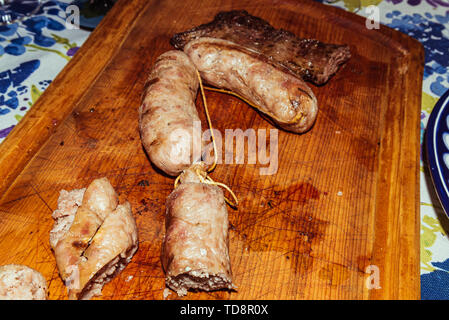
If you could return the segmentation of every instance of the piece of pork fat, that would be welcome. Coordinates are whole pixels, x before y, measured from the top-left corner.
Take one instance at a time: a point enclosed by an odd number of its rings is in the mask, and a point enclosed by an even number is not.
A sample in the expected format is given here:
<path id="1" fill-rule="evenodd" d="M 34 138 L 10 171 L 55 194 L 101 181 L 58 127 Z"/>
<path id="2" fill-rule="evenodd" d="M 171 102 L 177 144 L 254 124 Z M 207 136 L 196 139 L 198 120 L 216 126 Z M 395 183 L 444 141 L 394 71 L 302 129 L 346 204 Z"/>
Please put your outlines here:
<path id="1" fill-rule="evenodd" d="M 61 191 L 58 201 L 58 209 L 52 214 L 56 221 L 50 235 L 50 243 L 54 252 L 59 272 L 69 291 L 69 299 L 87 299 L 100 294 L 102 286 L 110 280 L 114 274 L 123 269 L 130 260 L 137 248 L 137 230 L 129 202 L 118 206 L 118 197 L 107 178 L 95 179 L 86 189 L 77 189 L 69 192 L 65 190 Z"/>
<path id="2" fill-rule="evenodd" d="M 163 267 L 166 273 L 166 285 L 173 290 L 180 296 L 186 295 L 188 289 L 209 291 L 224 289 L 234 289 L 228 249 L 228 213 L 222 190 L 216 186 L 202 183 L 195 172 L 196 168 L 205 171 L 202 163 L 193 165 L 181 174 L 180 183 L 169 196 L 166 202 L 166 231 L 161 256 Z"/>

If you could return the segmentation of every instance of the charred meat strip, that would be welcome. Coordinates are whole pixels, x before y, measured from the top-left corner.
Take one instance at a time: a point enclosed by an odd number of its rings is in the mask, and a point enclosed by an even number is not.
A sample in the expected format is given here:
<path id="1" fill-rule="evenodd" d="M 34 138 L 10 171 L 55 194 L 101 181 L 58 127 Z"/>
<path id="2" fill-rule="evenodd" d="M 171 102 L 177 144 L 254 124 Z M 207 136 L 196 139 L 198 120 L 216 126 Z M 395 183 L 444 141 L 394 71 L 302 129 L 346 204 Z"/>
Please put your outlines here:
<path id="1" fill-rule="evenodd" d="M 319 85 L 326 83 L 337 71 L 339 67 L 350 58 L 350 51 L 347 45 L 328 44 L 312 39 L 301 39 L 291 32 L 281 29 L 276 29 L 263 19 L 250 15 L 246 10 L 236 11 L 220 12 L 215 17 L 213 21 L 174 35 L 171 40 L 171 44 L 178 49 L 183 49 L 186 44 L 193 40 L 203 37 L 217 38 L 227 40 L 252 50 L 264 56 L 275 67 L 287 70 L 295 76 Z"/>

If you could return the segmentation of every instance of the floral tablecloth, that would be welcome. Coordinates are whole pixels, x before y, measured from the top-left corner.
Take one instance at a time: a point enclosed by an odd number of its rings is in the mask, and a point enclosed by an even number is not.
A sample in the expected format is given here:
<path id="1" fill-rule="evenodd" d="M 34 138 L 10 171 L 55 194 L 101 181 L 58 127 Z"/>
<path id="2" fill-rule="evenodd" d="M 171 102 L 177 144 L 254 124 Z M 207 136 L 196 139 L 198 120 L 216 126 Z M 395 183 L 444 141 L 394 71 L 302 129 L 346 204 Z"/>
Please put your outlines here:
<path id="1" fill-rule="evenodd" d="M 22 21 L 4 26 L 0 26 L 0 143 L 16 125 L 51 82 L 62 69 L 91 33 L 80 29 L 68 29 L 66 23 L 66 9 L 71 1 L 46 1 L 37 14 Z"/>
<path id="2" fill-rule="evenodd" d="M 65 23 L 67 6 L 70 1 L 46 1 L 40 11 L 34 16 L 8 26 L 0 26 L 0 142 L 5 138 L 84 42 L 89 35 L 88 31 L 77 29 L 68 29 Z M 325 4 L 336 6 L 366 17 L 373 17 L 372 5 L 378 8 L 377 13 L 381 23 L 412 36 L 422 43 L 426 51 L 423 85 L 421 120 L 421 142 L 428 118 L 437 100 L 449 87 L 449 0 L 340 0 L 329 2 L 321 0 Z M 437 199 L 426 170 L 426 165 L 421 159 L 421 291 L 422 299 L 449 299 L 449 220 L 445 215 Z"/>

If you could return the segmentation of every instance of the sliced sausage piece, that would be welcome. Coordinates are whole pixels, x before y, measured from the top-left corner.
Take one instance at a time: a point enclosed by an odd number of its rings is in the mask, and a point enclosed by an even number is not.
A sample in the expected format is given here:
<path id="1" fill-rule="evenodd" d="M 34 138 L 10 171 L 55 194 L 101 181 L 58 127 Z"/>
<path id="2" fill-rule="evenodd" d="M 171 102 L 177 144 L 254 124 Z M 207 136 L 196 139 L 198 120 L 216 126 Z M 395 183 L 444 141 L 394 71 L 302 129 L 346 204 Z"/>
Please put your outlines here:
<path id="1" fill-rule="evenodd" d="M 186 169 L 194 162 L 201 159 L 201 125 L 195 103 L 199 82 L 195 67 L 190 60 L 182 51 L 173 50 L 165 53 L 158 57 L 148 77 L 142 103 L 139 109 L 139 124 L 141 140 L 150 160 L 160 169 L 169 175 L 176 176 Z M 194 132 L 195 124 L 199 129 L 199 137 L 198 142 L 195 146 Z"/>
<path id="2" fill-rule="evenodd" d="M 186 294 L 188 289 L 209 291 L 223 289 L 233 289 L 231 268 L 228 250 L 228 213 L 222 190 L 216 186 L 202 183 L 194 172 L 200 165 L 194 165 L 181 175 L 180 183 L 169 196 L 166 203 L 166 231 L 162 251 L 162 262 L 166 275 L 166 285 L 181 296 Z"/>
<path id="3" fill-rule="evenodd" d="M 48 296 L 46 279 L 44 278 L 40 272 L 24 265 L 12 264 L 0 266 L 0 300 L 46 300 Z"/>
<path id="4" fill-rule="evenodd" d="M 60 206 L 63 212 L 65 207 L 70 209 L 76 208 L 76 210 L 71 210 L 66 214 L 64 214 L 59 209 L 58 214 L 64 216 L 72 215 L 70 226 L 66 226 L 67 232 L 59 234 L 59 239 L 53 239 L 53 249 L 55 253 L 56 262 L 61 276 L 64 280 L 68 279 L 73 271 L 73 267 L 79 263 L 82 254 L 108 214 L 117 207 L 118 202 L 118 198 L 112 186 L 107 178 L 101 178 L 93 181 L 88 187 L 82 195 L 81 206 L 78 207 L 74 204 L 67 203 L 66 199 L 76 199 L 71 193 L 64 192 L 67 198 L 59 198 L 58 210 Z M 57 219 L 53 229 L 57 230 L 59 221 Z M 79 196 L 79 190 L 74 190 L 74 194 Z"/>
<path id="5" fill-rule="evenodd" d="M 58 200 L 58 209 L 52 214 L 56 222 L 50 234 L 52 248 L 55 254 L 56 261 L 59 272 L 67 287 L 70 299 L 89 299 L 94 296 L 101 295 L 101 288 L 108 282 L 129 263 L 138 246 L 138 239 L 137 228 L 129 203 L 119 204 L 117 194 L 107 178 L 95 179 L 86 189 L 77 189 L 70 192 L 63 190 Z"/>
<path id="6" fill-rule="evenodd" d="M 79 275 L 78 286 L 69 287 L 69 298 L 74 299 L 89 299 L 94 296 L 99 296 L 104 285 L 110 281 L 117 274 L 125 268 L 138 248 L 138 236 L 136 223 L 133 217 L 130 204 L 126 202 L 122 205 L 118 205 L 116 209 L 107 216 L 84 253 L 78 266 L 78 273 Z"/>
<path id="7" fill-rule="evenodd" d="M 297 133 L 301 133 L 310 129 L 315 121 L 318 109 L 316 97 L 304 81 L 286 72 L 281 71 L 267 62 L 264 56 L 230 41 L 205 37 L 187 42 L 183 51 L 188 55 L 200 73 L 202 78 L 208 83 L 219 88 L 225 88 L 244 98 L 266 115 L 283 129 Z"/>
<path id="8" fill-rule="evenodd" d="M 116 208 L 118 204 L 118 197 L 113 187 L 107 178 L 103 177 L 103 178 L 93 180 L 86 190 L 83 199 L 82 205 L 88 209 L 94 212 L 98 215 L 100 219 L 104 220 L 108 214 Z"/>
<path id="9" fill-rule="evenodd" d="M 52 229 L 50 232 L 50 247 L 54 250 L 59 240 L 66 234 L 73 222 L 77 211 L 80 206 L 81 206 L 86 188 L 82 188 L 69 191 L 61 190 L 59 195 L 58 202 L 58 208 L 52 213 L 52 217 L 55 221 Z"/>

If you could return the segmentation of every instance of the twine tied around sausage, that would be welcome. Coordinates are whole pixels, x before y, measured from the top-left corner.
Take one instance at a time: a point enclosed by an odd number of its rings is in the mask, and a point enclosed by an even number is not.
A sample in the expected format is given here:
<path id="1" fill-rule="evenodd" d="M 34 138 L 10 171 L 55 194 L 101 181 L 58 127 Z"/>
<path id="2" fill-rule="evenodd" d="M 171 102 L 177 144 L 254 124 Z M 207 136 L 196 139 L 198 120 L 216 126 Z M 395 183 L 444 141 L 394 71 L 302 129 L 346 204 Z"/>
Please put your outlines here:
<path id="1" fill-rule="evenodd" d="M 233 196 L 234 202 L 230 201 L 225 195 L 224 197 L 225 201 L 232 207 L 236 208 L 238 205 L 238 199 L 232 190 L 225 184 L 218 182 L 214 181 L 208 174 L 214 170 L 217 164 L 218 160 L 218 156 L 214 134 L 212 125 L 207 105 L 207 103 L 202 82 L 201 77 L 197 69 L 196 71 L 199 82 L 200 89 L 204 107 L 208 124 L 210 129 L 211 135 L 211 139 L 213 144 L 214 156 L 214 161 L 211 166 L 207 170 L 207 172 L 196 168 L 195 172 L 201 182 L 206 184 L 215 185 L 221 187 L 225 189 Z M 181 175 L 178 175 L 174 183 L 174 187 L 176 188 L 179 182 Z"/>

